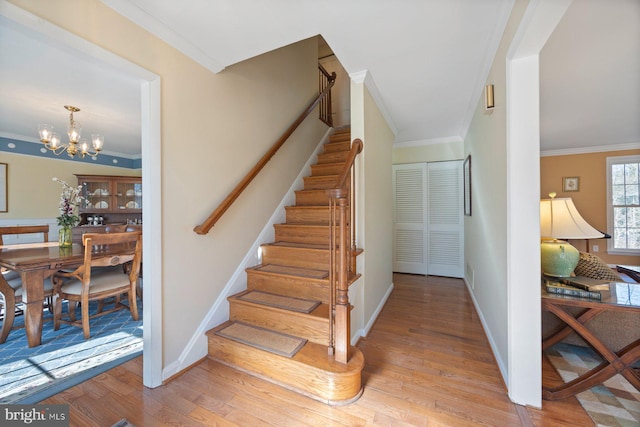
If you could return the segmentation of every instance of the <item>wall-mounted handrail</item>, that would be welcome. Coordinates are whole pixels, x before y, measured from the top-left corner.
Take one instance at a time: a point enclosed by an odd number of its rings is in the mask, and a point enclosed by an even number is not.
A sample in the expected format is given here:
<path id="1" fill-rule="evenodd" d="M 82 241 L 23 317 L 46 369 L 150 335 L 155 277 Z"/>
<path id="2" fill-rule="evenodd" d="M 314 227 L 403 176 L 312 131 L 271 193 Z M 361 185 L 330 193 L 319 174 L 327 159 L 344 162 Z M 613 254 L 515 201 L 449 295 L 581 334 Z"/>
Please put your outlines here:
<path id="1" fill-rule="evenodd" d="M 356 157 L 363 150 L 363 142 L 359 139 L 355 139 L 352 144 L 344 166 L 339 175 L 334 188 L 326 190 L 329 200 L 330 219 L 329 230 L 330 239 L 329 270 L 330 296 L 329 294 L 330 313 L 328 353 L 335 356 L 335 360 L 341 363 L 348 363 L 350 356 L 350 314 L 351 308 L 348 296 L 348 285 L 351 268 L 352 249 L 350 245 L 350 228 L 355 226 L 351 223 L 352 214 L 354 207 L 352 202 L 355 198 L 355 187 L 351 182 Z"/>
<path id="2" fill-rule="evenodd" d="M 203 223 L 194 227 L 194 231 L 198 234 L 207 234 L 210 230 L 240 195 L 243 191 L 259 173 L 293 133 L 298 127 L 324 98 L 329 94 L 335 82 L 335 73 L 333 73 L 333 79 L 318 96 L 300 115 L 248 173 L 229 194 L 222 202 L 209 216 Z"/>

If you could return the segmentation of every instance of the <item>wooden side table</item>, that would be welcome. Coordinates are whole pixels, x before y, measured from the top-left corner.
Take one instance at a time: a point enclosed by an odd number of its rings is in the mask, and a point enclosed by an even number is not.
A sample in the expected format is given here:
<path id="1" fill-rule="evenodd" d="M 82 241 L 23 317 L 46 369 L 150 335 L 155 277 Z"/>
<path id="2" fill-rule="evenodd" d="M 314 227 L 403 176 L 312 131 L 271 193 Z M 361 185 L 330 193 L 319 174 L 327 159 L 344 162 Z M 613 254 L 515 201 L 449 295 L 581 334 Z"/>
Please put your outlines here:
<path id="1" fill-rule="evenodd" d="M 587 299 L 547 293 L 543 285 L 542 292 L 542 309 L 552 313 L 564 322 L 565 326 L 562 326 L 542 342 L 543 351 L 565 338 L 572 332 L 576 333 L 588 343 L 604 360 L 601 364 L 573 380 L 558 387 L 543 387 L 543 398 L 547 400 L 556 400 L 568 397 L 589 389 L 594 386 L 602 383 L 617 374 L 623 375 L 636 389 L 640 390 L 640 374 L 631 366 L 640 359 L 640 339 L 629 344 L 617 352 L 610 349 L 588 329 L 587 323 L 601 313 L 607 311 L 631 311 L 640 314 L 640 284 L 615 282 L 610 285 L 610 292 L 604 292 L 602 300 Z M 584 309 L 575 315 L 571 314 L 566 308 L 577 307 Z"/>

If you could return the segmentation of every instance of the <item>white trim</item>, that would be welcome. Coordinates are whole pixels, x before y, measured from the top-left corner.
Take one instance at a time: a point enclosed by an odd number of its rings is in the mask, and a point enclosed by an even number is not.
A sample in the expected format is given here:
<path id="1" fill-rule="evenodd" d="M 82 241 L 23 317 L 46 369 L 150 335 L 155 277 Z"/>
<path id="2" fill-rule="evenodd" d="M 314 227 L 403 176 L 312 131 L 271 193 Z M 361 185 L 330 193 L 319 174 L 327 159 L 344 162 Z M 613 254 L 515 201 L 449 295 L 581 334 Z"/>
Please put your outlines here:
<path id="1" fill-rule="evenodd" d="M 162 385 L 163 347 L 163 309 L 162 298 L 163 280 L 162 261 L 163 257 L 162 208 L 162 168 L 161 155 L 162 151 L 161 136 L 161 79 L 157 77 L 141 85 L 141 136 L 142 162 L 143 204 L 143 277 L 148 291 L 143 293 L 143 385 L 152 388 Z"/>
<path id="2" fill-rule="evenodd" d="M 507 141 L 506 148 L 507 174 L 506 179 L 507 191 L 507 364 L 508 375 L 505 379 L 510 399 L 517 404 L 541 407 L 542 384 L 541 337 L 539 192 L 540 187 L 539 80 L 539 53 L 570 4 L 572 0 L 531 0 L 508 50 L 506 66 L 507 116 Z"/>
<path id="3" fill-rule="evenodd" d="M 615 239 L 613 221 L 613 207 L 611 190 L 612 188 L 612 179 L 611 172 L 612 166 L 617 164 L 636 163 L 640 162 L 640 155 L 629 155 L 627 156 L 610 156 L 606 158 L 606 204 L 607 226 L 607 231 L 612 237 L 611 239 L 607 239 L 607 253 L 611 255 L 634 256 L 640 255 L 640 250 L 636 249 L 615 248 L 614 245 Z"/>
<path id="4" fill-rule="evenodd" d="M 162 274 L 157 268 L 152 270 L 151 266 L 162 266 L 161 221 L 161 150 L 160 83 L 159 76 L 70 32 L 24 10 L 4 0 L 0 0 L 0 14 L 10 20 L 28 28 L 69 49 L 80 55 L 85 55 L 109 65 L 120 71 L 140 78 L 142 95 L 141 106 L 142 145 L 143 159 L 142 178 L 145 189 L 143 200 L 145 207 L 143 211 L 143 274 L 145 285 L 150 291 L 143 294 L 145 298 L 143 315 L 144 333 L 143 331 L 144 346 L 143 355 L 144 361 L 143 384 L 148 387 L 155 387 L 161 385 L 162 352 Z"/>
<path id="5" fill-rule="evenodd" d="M 353 73 L 349 73 L 349 77 L 354 83 L 359 84 L 364 83 L 383 117 L 384 117 L 390 129 L 395 136 L 398 132 L 397 128 L 390 113 L 388 111 L 382 97 L 379 92 L 371 74 L 367 69 Z"/>
<path id="6" fill-rule="evenodd" d="M 218 73 L 224 69 L 224 65 L 216 59 L 209 56 L 181 35 L 177 33 L 132 2 L 127 0 L 101 0 L 104 4 L 164 41 L 214 73 Z"/>
<path id="7" fill-rule="evenodd" d="M 476 312 L 477 313 L 490 346 L 500 371 L 503 378 L 508 378 L 508 370 L 506 366 L 505 362 L 500 356 L 500 352 L 498 351 L 498 347 L 491 333 L 491 329 L 489 327 L 477 300 L 474 292 L 473 291 L 473 286 L 468 283 L 466 276 L 463 280 L 467 288 L 468 292 L 472 299 Z"/>
<path id="8" fill-rule="evenodd" d="M 566 149 L 558 149 L 541 151 L 541 157 L 582 154 L 602 152 L 620 151 L 627 150 L 635 150 L 640 149 L 640 142 L 636 143 L 617 144 L 586 147 L 582 147 Z"/>
<path id="9" fill-rule="evenodd" d="M 380 313 L 384 307 L 394 288 L 394 283 L 392 282 L 389 286 L 383 297 L 366 324 L 363 329 L 359 329 L 355 334 L 352 334 L 351 341 L 351 345 L 356 345 L 359 339 L 367 336 L 371 330 Z"/>
<path id="10" fill-rule="evenodd" d="M 180 355 L 178 359 L 167 365 L 163 372 L 163 379 L 169 378 L 206 356 L 208 351 L 206 332 L 229 319 L 229 307 L 227 297 L 246 289 L 246 268 L 259 264 L 260 260 L 258 255 L 261 244 L 274 241 L 274 224 L 284 222 L 285 216 L 285 206 L 295 204 L 295 191 L 303 187 L 304 183 L 303 178 L 309 175 L 312 165 L 333 131 L 329 129 L 325 134 L 312 154 L 262 230 L 258 237 L 248 251 L 242 261 L 238 266 L 212 306 L 192 336 Z"/>

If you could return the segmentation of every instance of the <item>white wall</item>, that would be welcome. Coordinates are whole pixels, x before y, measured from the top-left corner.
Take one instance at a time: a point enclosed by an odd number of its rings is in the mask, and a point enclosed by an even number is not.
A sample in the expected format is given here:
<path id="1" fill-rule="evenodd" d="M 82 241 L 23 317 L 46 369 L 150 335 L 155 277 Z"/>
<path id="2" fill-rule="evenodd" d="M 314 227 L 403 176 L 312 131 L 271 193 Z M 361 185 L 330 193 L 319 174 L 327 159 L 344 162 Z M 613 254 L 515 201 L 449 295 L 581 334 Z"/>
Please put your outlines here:
<path id="1" fill-rule="evenodd" d="M 176 361 L 210 308 L 324 133 L 327 127 L 317 121 L 307 123 L 293 136 L 208 235 L 200 236 L 192 231 L 194 226 L 202 222 L 317 94 L 317 41 L 313 38 L 235 65 L 215 75 L 96 0 L 55 0 L 44 2 L 13 0 L 15 4 L 158 75 L 161 80 L 160 108 L 162 117 L 161 134 L 152 149 L 162 151 L 161 197 L 162 231 L 161 262 L 151 267 L 162 277 L 163 288 L 157 290 L 162 298 L 162 363 L 164 367 Z M 145 191 L 160 183 L 145 183 Z"/>
<path id="2" fill-rule="evenodd" d="M 474 284 L 472 295 L 508 389 L 511 400 L 524 405 L 541 406 L 540 285 L 539 223 L 539 149 L 538 64 L 537 55 L 570 2 L 553 0 L 526 1 L 517 0 L 515 4 L 486 83 L 494 85 L 495 108 L 488 113 L 480 100 L 465 142 L 465 152 L 472 155 L 472 187 L 473 215 L 465 220 L 465 256 L 469 271 L 473 270 Z"/>
<path id="3" fill-rule="evenodd" d="M 364 248 L 364 253 L 358 258 L 358 270 L 363 277 L 350 290 L 350 299 L 355 308 L 352 314 L 352 334 L 366 335 L 393 288 L 392 257 L 392 172 L 391 164 L 392 146 L 394 136 L 364 82 L 366 79 L 352 80 L 351 87 L 351 139 L 359 138 L 364 142 L 364 148 L 357 161 L 358 184 L 356 190 L 358 199 L 356 211 L 357 221 L 358 247 Z"/>
<path id="4" fill-rule="evenodd" d="M 484 110 L 484 98 L 479 99 L 475 114 L 465 141 L 465 153 L 472 156 L 472 216 L 465 218 L 465 258 L 466 262 L 465 275 L 468 283 L 473 276 L 474 287 L 470 290 L 506 383 L 508 376 L 508 317 L 507 248 L 507 151 L 506 56 L 508 48 L 527 6 L 527 1 L 516 1 L 487 79 L 487 84 L 494 84 L 495 109 L 488 111 Z"/>

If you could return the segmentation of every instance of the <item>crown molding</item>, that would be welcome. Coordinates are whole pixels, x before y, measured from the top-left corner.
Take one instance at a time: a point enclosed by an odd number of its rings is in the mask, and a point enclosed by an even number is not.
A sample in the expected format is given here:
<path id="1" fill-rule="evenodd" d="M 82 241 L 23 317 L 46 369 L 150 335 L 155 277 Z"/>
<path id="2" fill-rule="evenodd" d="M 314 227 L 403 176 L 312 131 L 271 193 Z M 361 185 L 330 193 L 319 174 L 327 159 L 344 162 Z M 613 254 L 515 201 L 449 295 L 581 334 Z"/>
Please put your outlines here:
<path id="1" fill-rule="evenodd" d="M 364 70 L 348 74 L 352 81 L 357 84 L 364 84 L 373 98 L 378 108 L 385 119 L 394 136 L 397 135 L 398 131 L 396 126 L 392 118 L 387 109 L 385 104 L 369 71 L 367 70 Z"/>
<path id="2" fill-rule="evenodd" d="M 543 157 L 555 156 L 570 155 L 584 154 L 600 152 L 620 151 L 627 150 L 636 150 L 640 149 L 640 142 L 635 143 L 619 144 L 583 147 L 567 149 L 545 150 L 540 152 L 540 156 Z"/>
<path id="3" fill-rule="evenodd" d="M 226 68 L 222 63 L 206 54 L 196 46 L 161 22 L 133 3 L 127 0 L 100 0 L 104 4 L 141 27 L 192 59 L 204 67 L 215 73 L 219 73 Z"/>

